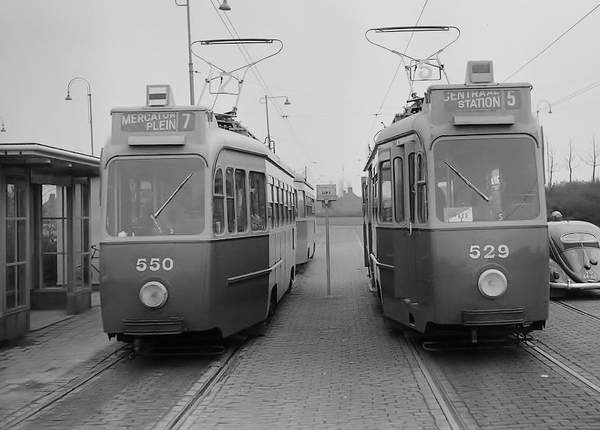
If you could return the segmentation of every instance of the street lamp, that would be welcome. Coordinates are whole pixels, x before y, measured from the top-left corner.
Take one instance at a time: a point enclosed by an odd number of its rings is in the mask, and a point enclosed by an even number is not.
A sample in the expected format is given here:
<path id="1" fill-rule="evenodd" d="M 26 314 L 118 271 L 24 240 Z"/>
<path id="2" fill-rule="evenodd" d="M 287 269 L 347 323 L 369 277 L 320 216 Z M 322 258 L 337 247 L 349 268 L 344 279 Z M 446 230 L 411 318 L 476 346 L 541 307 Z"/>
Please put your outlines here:
<path id="1" fill-rule="evenodd" d="M 542 141 L 542 158 L 544 165 L 546 162 L 546 157 L 548 157 L 548 168 L 551 168 L 550 163 L 550 154 L 549 150 L 547 155 L 546 153 L 545 142 L 545 138 L 543 126 L 540 126 L 540 129 Z M 548 114 L 552 114 L 552 108 L 550 103 L 546 100 L 541 100 L 538 104 L 536 110 L 536 118 L 539 122 L 539 114 L 541 109 L 541 105 L 545 103 L 548 107 Z M 544 184 L 546 181 L 546 166 L 542 166 L 544 167 Z"/>
<path id="2" fill-rule="evenodd" d="M 259 99 L 260 102 L 265 104 L 266 115 L 267 135 L 265 142 L 269 149 L 272 149 L 275 154 L 275 143 L 272 139 L 271 141 L 269 123 L 268 102 L 268 99 L 285 98 L 284 105 L 289 105 L 291 104 L 287 96 L 269 96 L 265 95 Z"/>
<path id="3" fill-rule="evenodd" d="M 90 128 L 90 133 L 91 153 L 92 157 L 94 155 L 93 132 L 93 124 L 92 105 L 92 101 L 91 88 L 90 84 L 86 79 L 79 77 L 75 77 L 68 83 L 67 90 L 67 95 L 65 99 L 68 101 L 72 100 L 70 93 L 70 89 L 72 84 L 76 82 L 82 82 L 86 85 L 88 98 L 88 112 Z"/>
<path id="4" fill-rule="evenodd" d="M 188 70 L 189 76 L 190 98 L 190 105 L 195 105 L 194 88 L 194 73 L 192 57 L 191 36 L 190 13 L 190 0 L 187 0 L 185 4 L 180 4 L 177 0 L 173 0 L 177 6 L 186 6 L 187 24 L 188 53 Z M 223 3 L 219 7 L 220 10 L 227 11 L 231 10 L 231 7 L 227 4 L 227 0 L 223 0 Z"/>
<path id="5" fill-rule="evenodd" d="M 5 127 L 4 121 L 3 117 L 0 116 L 1 124 L 2 122 L 2 127 L 0 131 L 1 132 L 6 132 Z"/>
<path id="6" fill-rule="evenodd" d="M 539 115 L 540 109 L 541 111 L 540 105 L 544 103 L 547 104 L 548 108 L 548 113 L 551 114 L 552 114 L 552 108 L 551 103 L 545 100 L 541 100 L 538 104 L 537 107 L 536 112 L 536 116 L 539 120 Z"/>

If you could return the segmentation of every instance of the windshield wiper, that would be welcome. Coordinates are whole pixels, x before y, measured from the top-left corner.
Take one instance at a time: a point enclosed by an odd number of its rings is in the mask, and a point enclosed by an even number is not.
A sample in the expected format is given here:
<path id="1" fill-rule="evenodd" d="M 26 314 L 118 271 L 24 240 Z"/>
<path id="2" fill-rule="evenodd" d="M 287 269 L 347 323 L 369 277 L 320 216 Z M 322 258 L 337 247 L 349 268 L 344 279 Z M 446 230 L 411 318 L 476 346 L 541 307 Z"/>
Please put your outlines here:
<path id="1" fill-rule="evenodd" d="M 166 200 L 160 208 L 152 215 L 150 217 L 156 226 L 160 234 L 162 234 L 162 230 L 159 224 L 156 219 L 175 196 L 180 190 L 189 180 L 193 175 L 193 171 L 185 178 L 173 192 Z"/>
<path id="2" fill-rule="evenodd" d="M 462 174 L 455 168 L 446 161 L 444 159 L 444 162 L 462 181 L 474 191 L 483 199 L 487 202 L 490 202 L 490 198 L 487 196 L 481 191 Z"/>

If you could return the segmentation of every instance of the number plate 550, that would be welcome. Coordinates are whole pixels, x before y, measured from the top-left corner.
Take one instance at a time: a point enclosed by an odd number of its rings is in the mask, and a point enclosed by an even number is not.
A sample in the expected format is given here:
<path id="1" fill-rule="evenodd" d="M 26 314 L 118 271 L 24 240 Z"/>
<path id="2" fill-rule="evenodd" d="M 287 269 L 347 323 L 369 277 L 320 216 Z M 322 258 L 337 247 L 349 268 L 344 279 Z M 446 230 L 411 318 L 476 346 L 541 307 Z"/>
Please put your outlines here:
<path id="1" fill-rule="evenodd" d="M 168 271 L 172 270 L 174 266 L 174 262 L 172 258 L 166 258 L 162 259 L 158 258 L 138 258 L 135 267 L 137 271 L 142 272 L 149 270 L 155 272 L 161 270 Z"/>
<path id="2" fill-rule="evenodd" d="M 477 259 L 481 258 L 488 259 L 493 259 L 497 257 L 502 258 L 507 258 L 509 255 L 509 248 L 507 245 L 503 244 L 497 246 L 488 244 L 483 246 L 479 245 L 471 245 L 469 252 L 469 257 L 473 259 Z"/>

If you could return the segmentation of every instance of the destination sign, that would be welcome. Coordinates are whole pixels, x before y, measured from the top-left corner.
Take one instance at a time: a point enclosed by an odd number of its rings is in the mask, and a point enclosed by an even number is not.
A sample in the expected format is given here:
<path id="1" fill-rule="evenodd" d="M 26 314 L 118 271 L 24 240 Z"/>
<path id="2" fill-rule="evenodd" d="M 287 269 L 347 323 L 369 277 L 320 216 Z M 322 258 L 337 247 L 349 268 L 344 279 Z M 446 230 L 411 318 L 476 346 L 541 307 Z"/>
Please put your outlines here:
<path id="1" fill-rule="evenodd" d="M 122 114 L 121 121 L 121 130 L 124 132 L 170 132 L 193 131 L 195 128 L 195 119 L 194 112 L 127 112 Z"/>
<path id="2" fill-rule="evenodd" d="M 451 90 L 443 92 L 443 96 L 444 106 L 447 111 L 480 111 L 520 109 L 522 107 L 521 92 L 513 89 L 509 90 L 492 89 L 488 90 L 484 89 L 466 89 L 464 90 Z"/>

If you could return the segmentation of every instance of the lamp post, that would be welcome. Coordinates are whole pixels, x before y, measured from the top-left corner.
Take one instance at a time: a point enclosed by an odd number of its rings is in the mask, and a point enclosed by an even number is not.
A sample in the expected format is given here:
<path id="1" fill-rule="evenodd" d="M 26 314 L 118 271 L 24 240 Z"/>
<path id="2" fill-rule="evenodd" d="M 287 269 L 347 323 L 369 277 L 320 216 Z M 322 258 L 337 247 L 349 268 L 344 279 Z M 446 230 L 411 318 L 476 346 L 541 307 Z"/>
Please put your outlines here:
<path id="1" fill-rule="evenodd" d="M 189 82 L 190 92 L 190 105 L 195 105 L 194 84 L 194 73 L 192 57 L 191 37 L 190 12 L 190 0 L 187 0 L 185 4 L 180 4 L 177 0 L 173 0 L 177 6 L 186 6 L 187 24 L 187 29 L 188 63 Z M 223 3 L 219 7 L 220 10 L 227 11 L 231 10 L 231 7 L 227 4 L 227 0 L 223 0 Z"/>
<path id="2" fill-rule="evenodd" d="M 5 127 L 4 121 L 3 117 L 0 116 L 0 118 L 2 126 L 0 132 L 6 132 Z"/>
<path id="3" fill-rule="evenodd" d="M 72 100 L 70 93 L 71 86 L 76 82 L 82 82 L 86 85 L 88 98 L 88 112 L 90 128 L 90 135 L 91 153 L 92 157 L 94 155 L 93 132 L 93 122 L 92 105 L 92 101 L 91 88 L 90 84 L 86 79 L 79 77 L 75 77 L 68 83 L 67 88 L 67 95 L 65 99 L 69 101 Z"/>
<path id="4" fill-rule="evenodd" d="M 539 113 L 541 109 L 540 105 L 544 104 L 543 103 L 547 104 L 548 108 L 548 113 L 551 114 L 552 114 L 552 107 L 550 103 L 546 100 L 541 100 L 538 104 L 536 110 L 536 118 L 540 119 L 539 118 Z"/>
<path id="5" fill-rule="evenodd" d="M 536 118 L 539 123 L 539 114 L 542 106 L 541 105 L 545 103 L 548 107 L 548 114 L 552 114 L 552 107 L 550 103 L 546 100 L 541 100 L 538 104 L 536 110 Z M 544 132 L 543 126 L 540 126 L 542 141 L 542 150 L 543 162 L 546 163 L 545 137 Z M 550 154 L 548 151 L 548 160 L 547 164 L 549 169 L 551 168 L 550 163 Z M 546 182 L 546 169 L 544 165 L 544 182 Z M 551 181 L 551 176 L 550 179 Z"/>
<path id="6" fill-rule="evenodd" d="M 266 117 L 267 135 L 265 143 L 267 144 L 268 148 L 272 150 L 275 154 L 275 141 L 271 140 L 270 133 L 269 121 L 268 104 L 268 99 L 285 98 L 284 105 L 289 105 L 291 104 L 287 96 L 269 96 L 265 95 L 259 99 L 260 102 L 265 104 Z"/>

